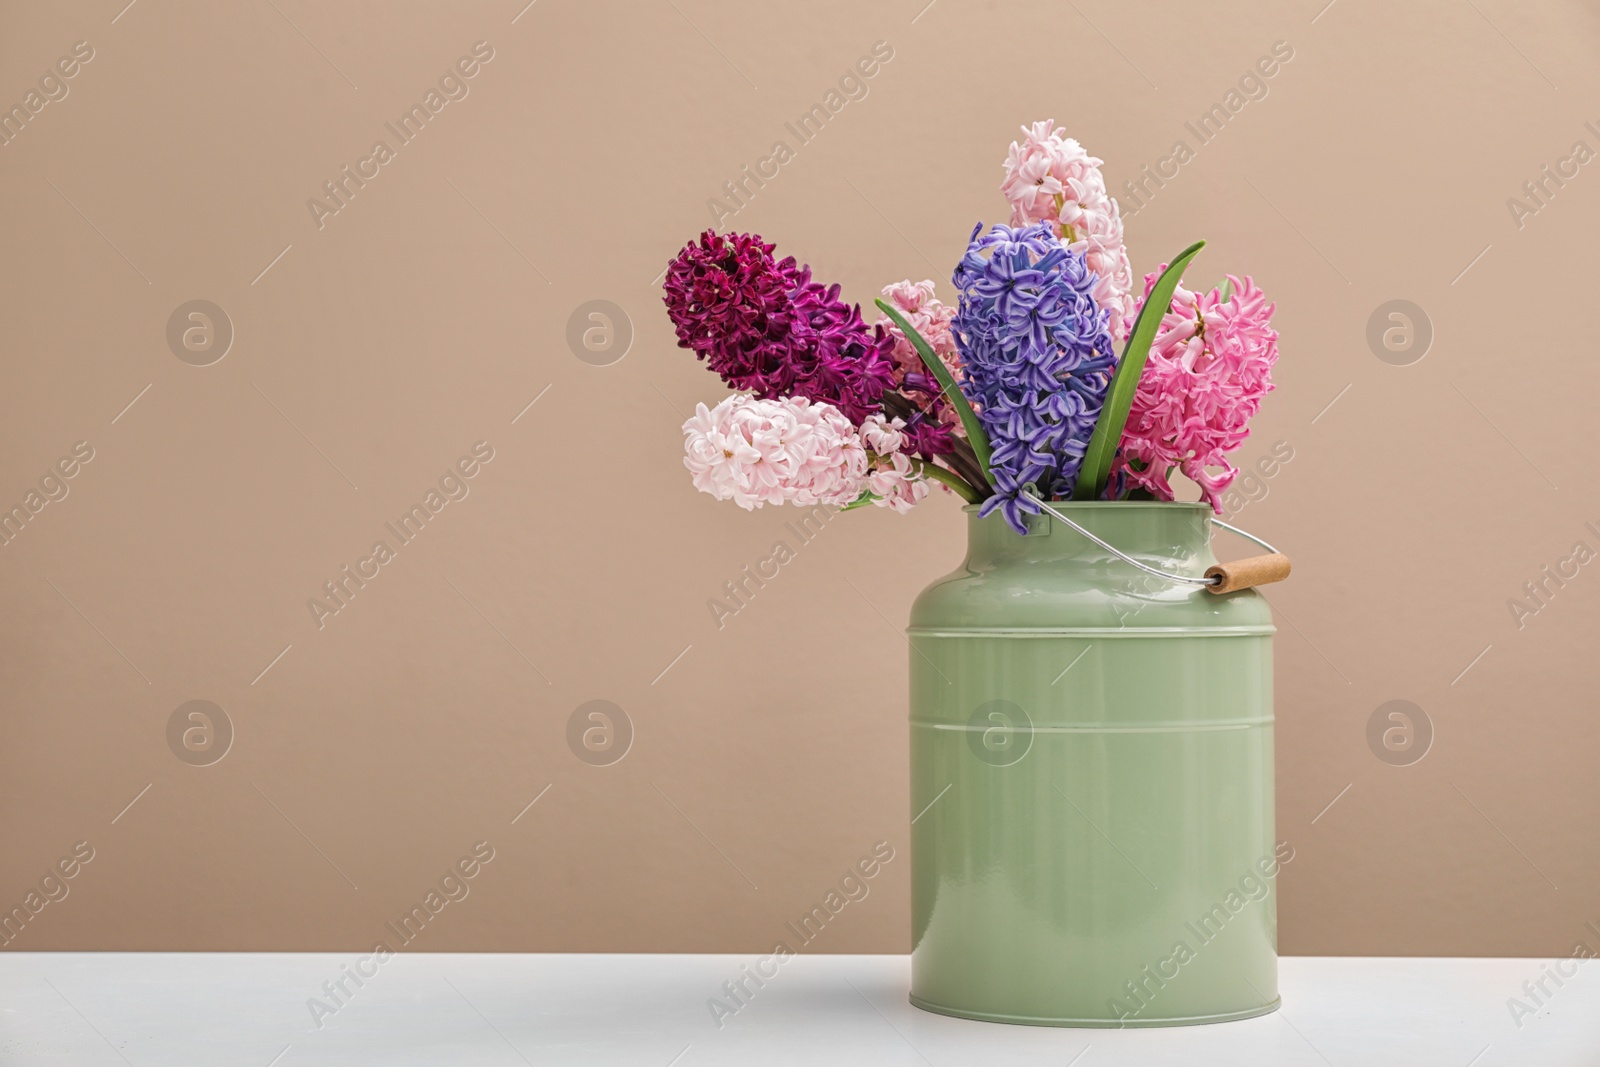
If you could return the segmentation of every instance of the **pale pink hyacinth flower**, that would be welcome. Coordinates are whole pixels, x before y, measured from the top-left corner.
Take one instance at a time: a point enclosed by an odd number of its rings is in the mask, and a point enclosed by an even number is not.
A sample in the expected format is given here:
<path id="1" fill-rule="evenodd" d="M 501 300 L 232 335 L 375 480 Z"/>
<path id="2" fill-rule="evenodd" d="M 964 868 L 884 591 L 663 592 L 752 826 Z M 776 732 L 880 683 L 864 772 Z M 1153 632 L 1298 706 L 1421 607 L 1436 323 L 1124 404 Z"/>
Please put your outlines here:
<path id="1" fill-rule="evenodd" d="M 866 447 L 878 456 L 867 478 L 867 486 L 877 498 L 873 503 L 877 506 L 888 507 L 903 515 L 927 496 L 930 488 L 928 479 L 916 469 L 910 458 L 902 451 L 907 439 L 901 431 L 905 425 L 902 419 L 887 420 L 881 415 L 873 415 L 861 427 L 861 437 Z"/>
<path id="2" fill-rule="evenodd" d="M 1012 207 L 1011 225 L 1018 226 L 1042 221 L 1052 224 L 1071 249 L 1082 254 L 1098 279 L 1094 292 L 1095 301 L 1109 312 L 1109 327 L 1114 341 L 1125 341 L 1136 317 L 1131 264 L 1124 245 L 1123 225 L 1117 201 L 1108 194 L 1101 170 L 1102 160 L 1087 153 L 1078 142 L 1057 132 L 1051 119 L 1023 128 L 1024 140 L 1011 143 L 1001 190 Z"/>
<path id="3" fill-rule="evenodd" d="M 937 300 L 935 282 L 927 279 L 917 282 L 906 279 L 884 287 L 881 294 L 930 345 L 954 379 L 960 380 L 962 360 L 950 326 L 957 309 Z M 883 327 L 893 343 L 891 354 L 894 363 L 895 385 L 902 385 L 908 373 L 925 377 L 933 390 L 939 389 L 914 347 L 887 315 L 879 317 L 876 324 Z M 931 393 L 920 393 L 916 398 L 924 410 L 933 410 L 940 424 L 957 436 L 965 437 L 965 431 L 954 408 Z"/>
<path id="4" fill-rule="evenodd" d="M 1278 356 L 1278 334 L 1269 323 L 1275 308 L 1249 278 L 1228 277 L 1233 291 L 1225 302 L 1217 289 L 1197 294 L 1179 286 L 1154 340 L 1131 407 L 1114 470 L 1165 501 L 1175 499 L 1166 475 L 1174 466 L 1198 485 L 1205 500 L 1220 514 L 1221 497 L 1238 473 L 1225 457 L 1248 437 L 1248 423 L 1271 388 L 1271 369 Z M 1159 274 L 1152 273 L 1145 278 L 1146 300 Z"/>
<path id="5" fill-rule="evenodd" d="M 898 418 L 890 419 L 880 413 L 868 417 L 861 427 L 861 436 L 864 447 L 874 453 L 885 456 L 899 451 L 905 445 L 904 420 Z"/>
<path id="6" fill-rule="evenodd" d="M 747 511 L 769 504 L 845 506 L 870 488 L 880 498 L 873 503 L 904 513 L 929 493 L 926 480 L 900 450 L 904 444 L 903 421 L 873 414 L 859 430 L 835 406 L 798 397 L 765 400 L 737 393 L 710 409 L 699 403 L 695 415 L 684 423 L 686 462 L 696 488 L 720 500 L 732 500 Z"/>
<path id="7" fill-rule="evenodd" d="M 953 375 L 961 369 L 961 358 L 950 326 L 957 310 L 937 300 L 935 283 L 931 280 L 913 282 L 908 279 L 883 287 L 882 294 L 887 302 L 903 315 L 914 329 L 926 340 Z M 887 316 L 881 316 L 877 324 L 885 327 L 893 342 L 892 355 L 900 381 L 906 372 L 923 373 L 925 369 L 920 357 L 912 345 Z"/>
<path id="8" fill-rule="evenodd" d="M 731 500 L 748 511 L 769 504 L 844 506 L 860 495 L 865 483 L 869 460 L 857 429 L 844 414 L 830 404 L 799 397 L 765 400 L 737 393 L 710 409 L 698 403 L 695 415 L 684 423 L 686 465 L 696 488 L 720 500 Z"/>
<path id="9" fill-rule="evenodd" d="M 929 482 L 923 475 L 914 472 L 911 462 L 903 453 L 895 453 L 890 459 L 892 464 L 887 467 L 880 465 L 874 468 L 867 481 L 868 488 L 876 495 L 875 506 L 888 507 L 900 514 L 906 514 L 929 494 Z"/>

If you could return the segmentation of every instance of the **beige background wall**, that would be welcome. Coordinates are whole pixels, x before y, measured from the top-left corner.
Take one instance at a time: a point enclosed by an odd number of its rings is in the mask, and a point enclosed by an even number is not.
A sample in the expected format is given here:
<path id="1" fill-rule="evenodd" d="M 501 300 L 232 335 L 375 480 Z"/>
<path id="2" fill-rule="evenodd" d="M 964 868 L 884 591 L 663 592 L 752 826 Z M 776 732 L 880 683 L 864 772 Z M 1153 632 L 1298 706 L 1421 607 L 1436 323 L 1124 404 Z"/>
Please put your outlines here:
<path id="1" fill-rule="evenodd" d="M 747 514 L 694 493 L 680 464 L 679 422 L 722 387 L 673 343 L 654 280 L 675 250 L 709 222 L 706 200 L 760 157 L 879 40 L 894 58 L 736 217 L 865 302 L 890 280 L 947 276 L 975 220 L 1000 221 L 999 165 L 1018 124 L 1052 116 L 1105 160 L 1115 189 L 1184 140 L 1197 152 L 1127 225 L 1136 270 L 1146 271 L 1199 235 L 1211 240 L 1197 272 L 1250 272 L 1280 303 L 1283 359 L 1245 461 L 1285 441 L 1294 451 L 1240 518 L 1295 555 L 1296 576 L 1278 589 L 1279 832 L 1298 852 L 1282 875 L 1281 946 L 1286 953 L 1563 954 L 1600 914 L 1595 684 L 1600 565 L 1584 566 L 1519 627 L 1507 601 L 1583 542 L 1600 551 L 1592 276 L 1600 178 L 1586 165 L 1519 227 L 1506 201 L 1581 140 L 1600 150 L 1600 19 L 1578 2 L 1178 4 L 936 2 L 741 4 L 696 0 L 422 3 L 100 1 L 4 6 L 0 102 L 17 102 L 80 40 L 94 55 L 0 152 L 5 391 L 0 396 L 0 501 L 10 508 L 81 440 L 94 456 L 0 553 L 1 905 L 12 907 L 80 840 L 94 856 L 11 942 L 11 949 L 365 949 L 481 840 L 494 855 L 412 946 L 424 950 L 763 950 L 880 839 L 897 855 L 812 950 L 890 952 L 909 948 L 903 619 L 915 591 L 959 561 L 964 531 L 953 501 L 838 517 L 720 631 L 705 602 L 782 536 L 787 513 Z M 494 452 L 455 500 L 320 629 L 306 605 L 479 442 Z M 494 57 L 320 229 L 306 204 L 482 40 Z M 635 735 L 622 761 L 594 767 L 568 748 L 568 717 L 591 699 L 623 708 Z M 566 342 L 569 317 L 589 300 L 612 301 L 631 322 L 631 348 L 610 366 L 582 362 Z M 221 361 L 195 367 L 168 347 L 168 317 L 193 299 L 219 305 L 236 335 Z M 1413 301 L 1433 327 L 1425 359 L 1393 366 L 1368 347 L 1368 317 L 1389 300 Z M 1366 740 L 1373 711 L 1396 698 L 1417 704 L 1435 736 L 1420 763 L 1386 764 Z M 1208 145 L 1185 130 L 1278 43 L 1294 54 Z M 231 722 L 231 746 L 208 767 L 167 735 L 176 708 L 210 700 Z"/>

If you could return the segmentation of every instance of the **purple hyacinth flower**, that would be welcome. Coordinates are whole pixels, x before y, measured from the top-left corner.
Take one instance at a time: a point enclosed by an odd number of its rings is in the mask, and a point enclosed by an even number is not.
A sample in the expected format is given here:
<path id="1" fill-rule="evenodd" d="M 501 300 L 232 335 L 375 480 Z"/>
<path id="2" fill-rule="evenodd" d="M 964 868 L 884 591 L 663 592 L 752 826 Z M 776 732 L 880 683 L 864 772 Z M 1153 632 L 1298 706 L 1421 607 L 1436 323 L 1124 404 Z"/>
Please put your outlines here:
<path id="1" fill-rule="evenodd" d="M 1038 506 L 1022 492 L 1031 483 L 1045 500 L 1071 494 L 1115 364 L 1107 314 L 1092 298 L 1098 279 L 1081 254 L 1069 250 L 1045 223 L 1017 228 L 998 225 L 985 234 L 980 223 L 953 276 L 961 300 L 952 327 L 963 361 L 963 387 L 976 407 L 992 446 L 991 469 L 997 493 L 979 509 L 983 516 L 998 510 L 1018 533 L 1026 532 L 1025 515 L 1038 513 Z"/>

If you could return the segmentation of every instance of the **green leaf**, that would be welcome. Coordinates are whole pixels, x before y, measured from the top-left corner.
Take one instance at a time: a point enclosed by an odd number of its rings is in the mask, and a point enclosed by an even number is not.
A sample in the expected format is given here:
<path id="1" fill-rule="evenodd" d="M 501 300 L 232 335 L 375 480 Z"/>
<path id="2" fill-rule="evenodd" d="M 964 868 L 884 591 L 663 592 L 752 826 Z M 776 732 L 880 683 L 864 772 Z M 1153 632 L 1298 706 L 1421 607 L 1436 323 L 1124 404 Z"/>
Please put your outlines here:
<path id="1" fill-rule="evenodd" d="M 991 448 L 983 427 L 949 371 L 925 339 L 914 329 L 900 312 L 880 298 L 874 302 L 894 323 L 912 344 L 930 373 L 939 383 L 945 395 L 960 418 L 982 473 L 992 486 L 993 480 L 990 471 Z"/>
<path id="2" fill-rule="evenodd" d="M 1185 268 L 1205 245 L 1203 239 L 1185 249 L 1160 276 L 1140 311 L 1120 361 L 1114 373 L 1081 467 L 1074 494 L 1076 500 L 1095 500 L 1102 495 L 1109 480 L 1110 471 L 1151 346 Z"/>

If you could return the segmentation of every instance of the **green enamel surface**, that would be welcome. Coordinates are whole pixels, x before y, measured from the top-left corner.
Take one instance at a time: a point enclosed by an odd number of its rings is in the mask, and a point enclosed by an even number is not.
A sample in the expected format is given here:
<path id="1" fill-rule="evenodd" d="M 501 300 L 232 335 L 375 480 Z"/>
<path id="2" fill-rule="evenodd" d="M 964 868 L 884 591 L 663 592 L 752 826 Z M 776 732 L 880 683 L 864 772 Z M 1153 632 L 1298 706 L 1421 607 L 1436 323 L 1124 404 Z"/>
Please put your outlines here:
<path id="1" fill-rule="evenodd" d="M 1276 1004 L 1275 906 L 1274 854 L 1271 617 L 1265 601 L 1251 590 L 1222 596 L 1143 575 L 1052 518 L 1025 537 L 969 508 L 969 554 L 960 569 L 925 589 L 912 609 L 910 637 L 914 1004 L 963 1017 L 1058 1025 L 1172 1025 L 1259 1014 Z M 1209 512 L 1201 506 L 1157 503 L 1056 504 L 1059 510 L 1134 557 L 1181 574 L 1198 575 L 1211 563 Z"/>

